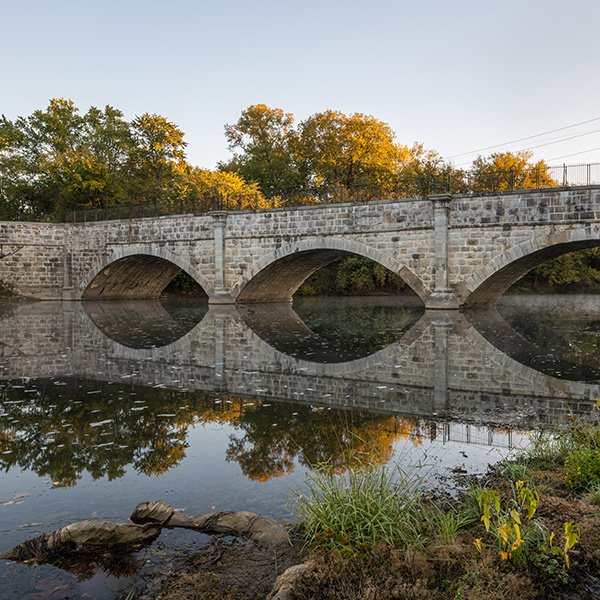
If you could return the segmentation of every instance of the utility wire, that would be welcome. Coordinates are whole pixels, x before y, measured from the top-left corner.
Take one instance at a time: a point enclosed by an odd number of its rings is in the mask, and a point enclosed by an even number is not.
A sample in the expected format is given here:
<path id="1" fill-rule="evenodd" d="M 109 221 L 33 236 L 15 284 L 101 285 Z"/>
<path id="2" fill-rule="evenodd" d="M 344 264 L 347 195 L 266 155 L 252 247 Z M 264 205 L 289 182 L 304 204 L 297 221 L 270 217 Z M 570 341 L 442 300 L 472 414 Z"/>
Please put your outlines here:
<path id="1" fill-rule="evenodd" d="M 600 150 L 600 146 L 595 148 L 590 149 L 583 151 L 577 152 L 552 158 L 553 159 L 548 159 L 548 162 L 577 155 L 583 154 L 595 151 Z"/>
<path id="2" fill-rule="evenodd" d="M 599 130 L 592 131 L 567 137 L 560 139 L 525 148 L 522 150 L 530 150 L 542 147 L 551 145 L 569 140 L 586 136 L 596 133 L 600 132 Z"/>
<path id="3" fill-rule="evenodd" d="M 450 159 L 477 153 L 483 151 L 492 149 L 535 138 L 543 136 L 548 134 L 557 132 L 600 120 L 600 116 L 592 119 L 577 123 L 567 126 L 546 131 L 545 132 L 529 136 L 490 146 L 480 148 L 472 151 L 456 154 L 445 158 Z"/>
<path id="4" fill-rule="evenodd" d="M 535 149 L 555 144 L 574 139 L 594 134 L 600 132 L 600 129 L 584 133 L 571 136 L 551 141 L 521 149 L 518 151 L 526 151 Z M 473 161 L 467 161 L 454 166 L 463 166 L 472 162 Z"/>

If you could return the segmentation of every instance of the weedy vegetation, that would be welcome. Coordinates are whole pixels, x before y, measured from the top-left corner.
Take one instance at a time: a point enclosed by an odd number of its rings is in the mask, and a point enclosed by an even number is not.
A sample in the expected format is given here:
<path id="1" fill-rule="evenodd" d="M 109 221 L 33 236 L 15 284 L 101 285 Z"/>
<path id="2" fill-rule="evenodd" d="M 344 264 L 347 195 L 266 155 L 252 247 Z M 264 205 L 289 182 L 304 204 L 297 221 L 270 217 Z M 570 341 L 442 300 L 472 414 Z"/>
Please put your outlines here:
<path id="1" fill-rule="evenodd" d="M 403 471 L 369 466 L 340 475 L 322 469 L 309 476 L 306 490 L 297 495 L 298 515 L 303 527 L 306 546 L 319 565 L 298 586 L 298 598 L 449 598 L 473 599 L 546 598 L 571 593 L 582 599 L 597 597 L 600 566 L 600 422 L 573 421 L 565 431 L 540 434 L 533 439 L 530 448 L 512 461 L 503 462 L 484 479 L 470 481 L 463 495 L 458 499 L 428 496 L 419 479 Z"/>

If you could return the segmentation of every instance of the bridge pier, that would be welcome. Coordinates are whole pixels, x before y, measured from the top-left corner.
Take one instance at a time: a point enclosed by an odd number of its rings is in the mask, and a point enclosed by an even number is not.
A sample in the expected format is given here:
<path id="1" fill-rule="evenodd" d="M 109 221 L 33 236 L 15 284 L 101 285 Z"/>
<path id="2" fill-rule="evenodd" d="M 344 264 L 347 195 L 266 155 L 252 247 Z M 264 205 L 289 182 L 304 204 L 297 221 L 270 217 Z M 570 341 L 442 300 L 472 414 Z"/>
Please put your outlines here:
<path id="1" fill-rule="evenodd" d="M 448 355 L 449 335 L 454 326 L 455 320 L 455 313 L 451 313 L 444 315 L 444 313 L 436 313 L 436 316 L 432 318 L 432 325 L 434 332 L 434 365 L 433 388 L 433 398 L 432 415 L 444 414 L 448 407 L 448 383 L 449 379 L 448 364 Z"/>
<path id="2" fill-rule="evenodd" d="M 225 288 L 225 276 L 224 272 L 225 254 L 224 229 L 226 224 L 227 216 L 227 211 L 215 211 L 210 213 L 213 219 L 214 237 L 214 258 L 215 280 L 214 290 L 213 294 L 209 294 L 209 304 L 233 304 L 235 301 Z"/>
<path id="3" fill-rule="evenodd" d="M 430 295 L 425 299 L 425 305 L 427 309 L 449 310 L 448 309 L 459 309 L 459 301 L 454 291 L 449 287 L 448 242 L 448 227 L 450 203 L 452 199 L 451 194 L 437 194 L 427 197 L 433 202 L 434 222 L 433 240 L 434 244 L 434 265 L 433 269 L 434 281 L 434 288 Z"/>

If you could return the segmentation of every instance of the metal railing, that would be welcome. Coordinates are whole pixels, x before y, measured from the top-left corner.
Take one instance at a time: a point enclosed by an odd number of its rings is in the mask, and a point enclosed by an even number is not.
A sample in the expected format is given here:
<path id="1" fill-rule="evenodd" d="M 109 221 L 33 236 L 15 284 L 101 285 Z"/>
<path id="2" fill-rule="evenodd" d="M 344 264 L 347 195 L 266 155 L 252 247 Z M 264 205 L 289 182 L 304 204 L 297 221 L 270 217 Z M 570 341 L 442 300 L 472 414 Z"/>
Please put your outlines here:
<path id="1" fill-rule="evenodd" d="M 183 214 L 200 214 L 222 209 L 219 199 L 215 198 L 206 201 L 198 202 L 186 202 L 152 203 L 142 202 L 132 205 L 116 205 L 102 208 L 73 210 L 55 214 L 53 220 L 62 222 L 82 223 L 109 220 L 122 220 Z"/>
<path id="2" fill-rule="evenodd" d="M 503 169 L 491 167 L 487 170 L 477 172 L 448 170 L 431 177 L 429 181 L 430 193 L 462 193 L 466 194 L 487 193 L 498 193 L 522 190 L 562 188 L 595 185 L 600 185 L 600 163 L 589 163 L 585 164 L 561 165 L 523 170 Z"/>
<path id="3" fill-rule="evenodd" d="M 215 211 L 273 209 L 281 206 L 292 208 L 309 204 L 316 205 L 343 203 L 360 203 L 372 200 L 396 200 L 420 198 L 439 193 L 462 194 L 478 194 L 503 193 L 524 190 L 564 188 L 595 185 L 600 185 L 600 163 L 552 166 L 540 169 L 532 168 L 525 172 L 490 168 L 489 172 L 474 172 L 451 169 L 439 172 L 432 176 L 418 174 L 410 184 L 396 186 L 382 195 L 379 188 L 367 185 L 338 186 L 322 187 L 299 195 L 290 190 L 287 200 L 240 197 L 225 198 L 217 196 L 192 202 L 139 203 L 134 205 L 117 205 L 103 208 L 68 211 L 51 215 L 52 221 L 83 223 L 92 221 L 128 219 L 185 214 L 200 214 Z"/>

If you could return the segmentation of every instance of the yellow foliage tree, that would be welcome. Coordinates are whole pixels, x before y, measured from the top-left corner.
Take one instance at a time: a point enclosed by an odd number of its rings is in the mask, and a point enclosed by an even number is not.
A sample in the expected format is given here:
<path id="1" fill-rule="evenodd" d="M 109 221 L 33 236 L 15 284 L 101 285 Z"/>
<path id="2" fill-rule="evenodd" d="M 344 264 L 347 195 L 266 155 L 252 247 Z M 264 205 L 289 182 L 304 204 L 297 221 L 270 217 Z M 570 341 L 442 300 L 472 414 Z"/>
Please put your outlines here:
<path id="1" fill-rule="evenodd" d="M 518 152 L 504 152 L 494 153 L 485 158 L 480 156 L 474 161 L 471 171 L 471 189 L 476 192 L 505 191 L 513 189 L 531 189 L 556 186 L 557 182 L 552 178 L 547 164 L 542 160 L 535 163 L 529 162 L 533 155 L 532 151 L 520 151 Z"/>
<path id="2" fill-rule="evenodd" d="M 398 175 L 402 167 L 410 159 L 410 149 L 395 142 L 395 135 L 390 126 L 372 116 L 359 113 L 347 115 L 339 111 L 328 110 L 311 116 L 300 124 L 294 147 L 294 152 L 299 169 L 307 174 L 309 189 L 322 200 L 369 199 L 395 197 L 398 189 Z"/>
<path id="3" fill-rule="evenodd" d="M 210 170 L 183 165 L 180 174 L 180 196 L 186 204 L 192 207 L 207 209 L 242 210 L 267 208 L 280 206 L 280 198 L 265 199 L 257 183 L 248 183 L 236 173 Z"/>

